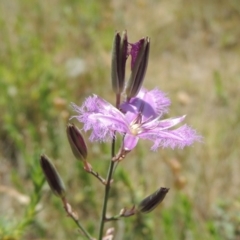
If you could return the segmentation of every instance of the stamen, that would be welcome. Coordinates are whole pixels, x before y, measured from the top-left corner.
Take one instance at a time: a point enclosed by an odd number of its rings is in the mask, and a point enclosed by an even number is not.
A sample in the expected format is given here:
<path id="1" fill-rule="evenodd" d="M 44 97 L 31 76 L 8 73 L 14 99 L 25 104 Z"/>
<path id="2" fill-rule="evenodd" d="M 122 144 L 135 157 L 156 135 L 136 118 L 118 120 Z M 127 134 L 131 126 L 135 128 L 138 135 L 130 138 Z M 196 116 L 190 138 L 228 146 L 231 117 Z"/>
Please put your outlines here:
<path id="1" fill-rule="evenodd" d="M 140 133 L 142 132 L 141 124 L 130 124 L 130 130 L 133 135 L 136 136 Z"/>

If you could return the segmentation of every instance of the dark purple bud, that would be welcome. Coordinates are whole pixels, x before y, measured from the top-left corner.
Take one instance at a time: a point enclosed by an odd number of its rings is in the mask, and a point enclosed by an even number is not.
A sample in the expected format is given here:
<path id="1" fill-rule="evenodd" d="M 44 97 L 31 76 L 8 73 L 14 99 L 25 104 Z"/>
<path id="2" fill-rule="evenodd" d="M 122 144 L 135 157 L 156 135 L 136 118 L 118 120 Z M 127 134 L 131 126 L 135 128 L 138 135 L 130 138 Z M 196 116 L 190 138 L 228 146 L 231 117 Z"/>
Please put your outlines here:
<path id="1" fill-rule="evenodd" d="M 53 193 L 57 196 L 61 198 L 63 198 L 65 195 L 65 189 L 64 184 L 61 178 L 53 164 L 51 162 L 46 155 L 41 155 L 40 160 L 40 164 L 46 179 Z"/>
<path id="2" fill-rule="evenodd" d="M 85 161 L 87 157 L 87 147 L 79 129 L 74 125 L 72 124 L 68 124 L 66 129 L 67 135 L 72 151 L 76 158 L 80 160 Z"/>
<path id="3" fill-rule="evenodd" d="M 111 69 L 112 85 L 113 90 L 116 94 L 120 94 L 123 90 L 124 88 L 125 78 L 125 72 L 126 62 L 128 55 L 127 50 L 128 46 L 127 37 L 127 32 L 125 31 L 124 30 L 121 37 L 118 31 L 117 34 L 116 32 L 113 43 L 112 56 L 112 71 Z"/>
<path id="4" fill-rule="evenodd" d="M 155 192 L 147 197 L 141 201 L 138 207 L 138 210 L 143 213 L 147 213 L 152 211 L 153 210 L 162 202 L 169 190 L 169 188 L 161 188 Z"/>
<path id="5" fill-rule="evenodd" d="M 140 90 L 144 79 L 148 64 L 150 45 L 150 39 L 147 37 L 142 39 L 137 43 L 132 45 L 132 49 L 130 53 L 132 56 L 132 70 L 129 81 L 128 81 L 126 89 L 127 98 L 129 99 L 136 96 Z"/>

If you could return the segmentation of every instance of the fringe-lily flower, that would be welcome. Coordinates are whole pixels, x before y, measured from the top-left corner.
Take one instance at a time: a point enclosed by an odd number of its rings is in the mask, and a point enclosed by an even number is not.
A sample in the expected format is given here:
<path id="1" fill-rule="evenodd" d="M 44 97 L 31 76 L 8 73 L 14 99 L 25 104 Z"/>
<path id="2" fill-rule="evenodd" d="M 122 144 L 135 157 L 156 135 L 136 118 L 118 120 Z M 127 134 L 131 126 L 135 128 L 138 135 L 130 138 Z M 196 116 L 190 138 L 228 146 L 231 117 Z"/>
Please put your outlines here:
<path id="1" fill-rule="evenodd" d="M 109 103 L 96 95 L 87 98 L 81 107 L 73 104 L 73 107 L 78 114 L 76 117 L 79 121 L 83 123 L 83 130 L 87 131 L 92 130 L 90 137 L 90 141 L 106 141 L 112 139 L 115 133 L 118 132 L 124 136 L 123 145 L 123 150 L 130 151 L 137 145 L 139 138 L 147 139 L 153 142 L 152 150 L 156 150 L 160 147 L 169 147 L 173 148 L 177 147 L 182 148 L 191 144 L 195 141 L 201 140 L 201 137 L 191 128 L 185 124 L 177 128 L 172 128 L 184 120 L 185 116 L 161 120 L 163 114 L 166 113 L 170 104 L 170 100 L 166 97 L 164 93 L 156 89 L 149 91 L 142 89 L 137 96 L 121 104 L 119 110 Z"/>

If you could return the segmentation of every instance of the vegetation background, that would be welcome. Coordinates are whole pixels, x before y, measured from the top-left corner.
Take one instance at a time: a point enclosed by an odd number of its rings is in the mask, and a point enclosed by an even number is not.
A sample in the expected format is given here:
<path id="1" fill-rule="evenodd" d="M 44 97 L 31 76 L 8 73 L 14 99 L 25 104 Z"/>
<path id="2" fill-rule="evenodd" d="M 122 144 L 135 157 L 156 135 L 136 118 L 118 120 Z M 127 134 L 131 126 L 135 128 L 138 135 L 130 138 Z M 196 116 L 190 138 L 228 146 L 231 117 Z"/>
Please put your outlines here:
<path id="1" fill-rule="evenodd" d="M 95 93 L 113 102 L 115 97 L 111 90 L 110 77 L 111 50 L 114 31 L 127 29 L 130 42 L 134 42 L 145 35 L 151 37 L 151 48 L 149 65 L 144 84 L 149 89 L 156 87 L 167 93 L 172 101 L 169 117 L 187 114 L 187 122 L 204 137 L 204 144 L 197 143 L 183 150 L 162 149 L 153 153 L 149 151 L 150 144 L 142 141 L 137 148 L 120 164 L 115 176 L 114 186 L 111 192 L 112 196 L 108 210 L 109 214 L 116 214 L 122 208 L 138 202 L 161 186 L 171 188 L 162 205 L 149 214 L 136 216 L 106 225 L 116 229 L 116 239 L 206 240 L 219 239 L 235 240 L 240 239 L 240 149 L 240 95 L 240 2 L 236 0 L 160 0 L 135 0 L 131 1 L 103 0 L 41 0 L 0 0 L 0 110 L 0 239 L 82 239 L 72 221 L 67 218 L 59 200 L 51 194 L 48 186 L 43 183 L 43 178 L 39 163 L 39 155 L 44 152 L 51 158 L 58 169 L 66 185 L 69 201 L 80 216 L 81 222 L 93 235 L 97 236 L 98 222 L 103 196 L 103 188 L 100 183 L 85 173 L 80 163 L 75 160 L 68 143 L 65 132 L 66 125 L 72 113 L 70 106 L 71 101 L 79 104 L 90 94 Z M 110 156 L 108 144 L 96 144 L 88 143 L 90 155 L 89 160 L 96 170 L 105 176 Z"/>

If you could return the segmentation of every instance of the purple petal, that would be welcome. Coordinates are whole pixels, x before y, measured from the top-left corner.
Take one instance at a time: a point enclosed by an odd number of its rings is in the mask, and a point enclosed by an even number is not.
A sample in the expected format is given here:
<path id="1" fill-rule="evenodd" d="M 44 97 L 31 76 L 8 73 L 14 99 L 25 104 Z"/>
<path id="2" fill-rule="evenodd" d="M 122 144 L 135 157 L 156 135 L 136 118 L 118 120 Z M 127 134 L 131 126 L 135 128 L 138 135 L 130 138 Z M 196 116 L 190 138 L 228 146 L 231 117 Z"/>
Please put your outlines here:
<path id="1" fill-rule="evenodd" d="M 154 89 L 148 92 L 149 97 L 147 98 L 151 99 L 150 98 L 152 99 L 151 102 L 154 109 L 157 115 L 161 115 L 168 112 L 168 107 L 170 106 L 171 102 L 169 98 L 167 98 L 165 93 L 157 89 Z M 148 102 L 151 101 L 146 99 L 147 103 Z"/>
<path id="2" fill-rule="evenodd" d="M 185 114 L 184 116 L 176 118 L 173 118 L 162 120 L 158 122 L 158 126 L 156 126 L 162 130 L 170 128 L 178 124 L 184 120 L 186 116 Z"/>
<path id="3" fill-rule="evenodd" d="M 135 148 L 138 142 L 139 138 L 133 135 L 127 134 L 124 137 L 124 150 L 130 151 L 134 148 Z"/>
<path id="4" fill-rule="evenodd" d="M 160 116 L 164 113 L 166 113 L 170 104 L 170 100 L 166 97 L 164 93 L 156 89 L 151 90 L 153 91 L 148 91 L 143 88 L 142 88 L 136 97 L 132 98 L 131 98 L 129 102 L 125 102 L 120 106 L 121 110 L 125 113 L 130 113 L 137 114 L 141 112 L 143 117 L 143 121 L 145 121 L 149 119 L 153 119 Z"/>
<path id="5" fill-rule="evenodd" d="M 122 134 L 128 131 L 128 123 L 125 118 L 124 114 L 107 102 L 99 97 L 95 95 L 92 97 L 87 98 L 81 107 L 76 106 L 78 105 L 72 104 L 74 109 L 78 114 L 75 118 L 84 124 L 83 129 L 85 131 L 92 130 L 90 137 L 90 141 L 106 141 L 112 139 L 114 134 L 114 130 Z"/>
<path id="6" fill-rule="evenodd" d="M 132 70 L 135 63 L 138 53 L 143 43 L 144 38 L 143 40 L 143 38 L 138 41 L 139 42 L 133 43 L 129 43 L 129 45 L 128 54 L 131 55 L 131 68 Z"/>
<path id="7" fill-rule="evenodd" d="M 151 149 L 155 151 L 157 148 L 161 147 L 166 148 L 164 147 L 169 147 L 173 148 L 177 147 L 182 149 L 183 147 L 191 145 L 194 141 L 200 141 L 203 139 L 196 132 L 196 131 L 186 125 L 185 125 L 173 130 L 166 130 L 162 131 L 157 128 L 147 132 L 143 133 L 141 133 L 139 137 L 146 139 L 148 139 L 154 142 L 154 144 Z"/>

